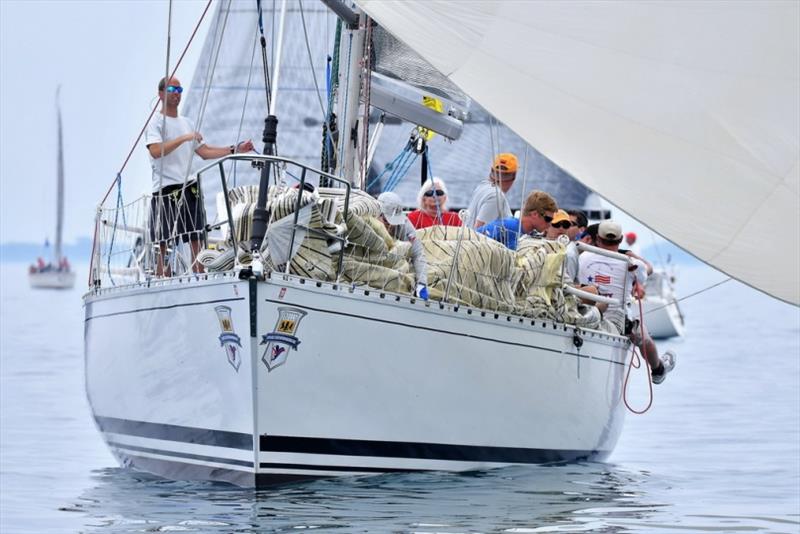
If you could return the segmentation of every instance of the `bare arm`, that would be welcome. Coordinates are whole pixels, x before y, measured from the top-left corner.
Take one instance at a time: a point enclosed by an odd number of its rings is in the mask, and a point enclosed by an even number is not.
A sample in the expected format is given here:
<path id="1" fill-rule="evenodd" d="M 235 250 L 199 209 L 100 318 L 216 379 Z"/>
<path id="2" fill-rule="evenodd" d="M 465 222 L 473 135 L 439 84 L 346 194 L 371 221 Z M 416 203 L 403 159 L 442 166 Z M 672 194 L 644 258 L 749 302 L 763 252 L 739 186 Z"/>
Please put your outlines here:
<path id="1" fill-rule="evenodd" d="M 203 144 L 194 151 L 203 159 L 217 159 L 233 153 L 249 152 L 253 150 L 253 141 L 247 140 L 235 146 L 231 145 L 226 147 L 211 146 Z"/>
<path id="2" fill-rule="evenodd" d="M 648 276 L 652 274 L 653 270 L 653 265 L 649 261 L 630 250 L 626 251 L 626 255 L 639 260 L 643 262 L 646 268 L 646 272 Z"/>
<path id="3" fill-rule="evenodd" d="M 195 137 L 199 137 L 198 142 L 202 140 L 200 134 L 195 132 L 178 137 L 162 143 L 153 143 L 146 146 L 151 156 L 155 159 L 159 159 L 162 155 L 162 144 L 163 146 L 163 155 L 166 156 L 172 152 L 185 142 L 191 142 Z"/>

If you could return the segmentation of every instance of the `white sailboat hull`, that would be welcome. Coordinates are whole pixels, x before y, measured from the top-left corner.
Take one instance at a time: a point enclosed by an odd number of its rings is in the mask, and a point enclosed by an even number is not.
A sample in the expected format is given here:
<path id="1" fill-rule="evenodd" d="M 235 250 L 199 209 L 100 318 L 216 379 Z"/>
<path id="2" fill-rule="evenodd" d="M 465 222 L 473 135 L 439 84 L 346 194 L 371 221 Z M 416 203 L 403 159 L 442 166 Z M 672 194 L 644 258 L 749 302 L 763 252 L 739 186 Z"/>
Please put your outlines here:
<path id="1" fill-rule="evenodd" d="M 678 336 L 684 335 L 684 326 L 683 319 L 679 310 L 678 306 L 675 302 L 673 297 L 668 300 L 660 296 L 648 296 L 643 300 L 643 307 L 645 322 L 651 336 L 656 339 L 665 339 Z"/>
<path id="2" fill-rule="evenodd" d="M 521 318 L 424 303 L 403 297 L 279 275 L 262 283 L 221 276 L 214 278 L 106 291 L 86 296 L 86 384 L 88 398 L 101 433 L 122 464 L 170 478 L 222 480 L 247 487 L 311 477 L 394 471 L 437 470 L 464 471 L 520 463 L 541 463 L 605 458 L 614 448 L 625 418 L 621 392 L 627 356 L 627 342 L 619 337 L 583 331 L 581 349 L 576 348 L 573 329 Z M 266 366 L 263 354 L 279 356 Z"/>
<path id="3" fill-rule="evenodd" d="M 53 289 L 71 289 L 74 285 L 76 276 L 74 272 L 70 271 L 45 271 L 43 272 L 35 272 L 29 273 L 29 283 L 32 288 Z"/>

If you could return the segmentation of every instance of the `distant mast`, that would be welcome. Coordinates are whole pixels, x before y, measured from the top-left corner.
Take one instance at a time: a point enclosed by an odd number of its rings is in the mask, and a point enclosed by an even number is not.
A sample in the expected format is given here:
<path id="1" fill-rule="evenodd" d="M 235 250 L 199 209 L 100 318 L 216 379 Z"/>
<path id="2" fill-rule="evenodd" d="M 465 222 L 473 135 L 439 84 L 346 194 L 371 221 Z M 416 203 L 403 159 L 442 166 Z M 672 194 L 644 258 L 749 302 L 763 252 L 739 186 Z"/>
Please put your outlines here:
<path id="1" fill-rule="evenodd" d="M 60 265 L 62 254 L 63 201 L 64 191 L 64 170 L 63 151 L 62 128 L 62 120 L 59 100 L 60 84 L 56 92 L 57 122 L 58 149 L 57 162 L 57 204 L 56 233 L 55 237 L 54 262 L 56 266 Z"/>

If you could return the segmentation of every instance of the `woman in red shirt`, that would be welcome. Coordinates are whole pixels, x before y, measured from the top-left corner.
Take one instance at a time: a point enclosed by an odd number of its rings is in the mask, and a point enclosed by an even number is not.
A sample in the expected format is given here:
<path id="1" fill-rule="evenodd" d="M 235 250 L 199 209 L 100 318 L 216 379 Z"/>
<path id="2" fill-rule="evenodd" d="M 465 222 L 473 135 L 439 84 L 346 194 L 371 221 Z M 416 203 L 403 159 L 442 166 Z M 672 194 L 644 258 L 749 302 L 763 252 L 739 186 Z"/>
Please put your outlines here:
<path id="1" fill-rule="evenodd" d="M 413 211 L 408 214 L 408 219 L 416 229 L 426 228 L 435 225 L 461 226 L 462 222 L 457 213 L 447 211 L 446 207 L 447 195 L 447 190 L 443 180 L 435 176 L 432 180 L 428 180 L 420 189 L 417 196 L 419 209 Z"/>

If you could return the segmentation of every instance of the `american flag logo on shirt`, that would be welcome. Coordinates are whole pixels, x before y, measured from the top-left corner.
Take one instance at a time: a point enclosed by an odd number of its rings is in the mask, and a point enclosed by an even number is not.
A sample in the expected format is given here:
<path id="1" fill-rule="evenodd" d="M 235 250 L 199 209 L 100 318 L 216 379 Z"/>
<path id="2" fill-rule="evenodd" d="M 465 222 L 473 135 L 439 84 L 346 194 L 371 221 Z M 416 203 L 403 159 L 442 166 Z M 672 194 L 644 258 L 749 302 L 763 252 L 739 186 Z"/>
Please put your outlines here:
<path id="1" fill-rule="evenodd" d="M 600 274 L 596 274 L 594 277 L 594 282 L 600 284 L 604 284 L 609 285 L 613 282 L 611 276 L 607 275 Z"/>

